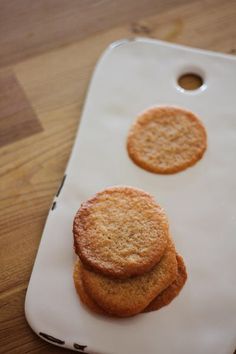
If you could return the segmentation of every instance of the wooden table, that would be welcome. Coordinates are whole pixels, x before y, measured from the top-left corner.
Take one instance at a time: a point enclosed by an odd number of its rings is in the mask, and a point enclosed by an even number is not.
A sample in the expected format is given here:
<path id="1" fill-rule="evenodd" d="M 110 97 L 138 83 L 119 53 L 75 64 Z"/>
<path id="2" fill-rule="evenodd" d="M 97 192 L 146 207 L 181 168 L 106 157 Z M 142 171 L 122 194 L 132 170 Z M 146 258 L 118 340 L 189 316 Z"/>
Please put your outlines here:
<path id="1" fill-rule="evenodd" d="M 37 337 L 27 325 L 24 315 L 24 299 L 29 279 L 47 214 L 64 172 L 79 122 L 80 114 L 91 74 L 98 57 L 110 42 L 124 37 L 145 36 L 205 49 L 234 54 L 236 50 L 236 2 L 220 0 L 210 1 L 139 0 L 133 1 L 83 0 L 0 0 L 0 146 L 1 201 L 0 234 L 0 308 L 0 353 L 62 353 L 67 351 L 48 344 Z"/>

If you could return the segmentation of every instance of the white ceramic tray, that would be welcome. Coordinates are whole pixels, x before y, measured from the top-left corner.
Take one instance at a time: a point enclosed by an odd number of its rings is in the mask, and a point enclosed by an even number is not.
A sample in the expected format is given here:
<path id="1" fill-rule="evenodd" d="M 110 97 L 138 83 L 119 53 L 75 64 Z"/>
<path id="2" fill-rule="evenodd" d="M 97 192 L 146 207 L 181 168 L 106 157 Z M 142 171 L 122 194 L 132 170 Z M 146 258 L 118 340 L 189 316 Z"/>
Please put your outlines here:
<path id="1" fill-rule="evenodd" d="M 25 308 L 27 320 L 35 332 L 43 338 L 58 345 L 87 353 L 116 354 L 200 354 L 233 354 L 236 343 L 236 156 L 236 61 L 234 57 L 139 38 L 134 40 L 122 40 L 111 45 L 102 56 L 94 72 L 85 105 L 79 130 L 67 169 L 63 185 L 55 199 L 46 223 L 27 293 Z M 171 232 L 175 240 L 177 248 L 185 258 L 189 277 L 181 294 L 168 306 L 156 312 L 143 314 L 127 319 L 112 319 L 93 314 L 81 305 L 74 288 L 72 274 L 75 257 L 73 249 L 72 228 L 73 217 L 82 202 L 104 187 L 121 184 L 139 187 L 151 193 L 166 210 L 169 217 Z M 180 173 L 167 176 L 153 174 L 139 168 L 129 158 L 126 151 L 126 136 L 131 124 L 139 113 L 149 107 L 158 104 L 175 105 L 189 109 L 200 116 L 208 132 L 208 148 L 202 160 L 192 167 Z M 177 84 L 178 75 L 188 71 L 200 74 L 204 80 L 204 86 L 195 91 L 182 91 Z"/>

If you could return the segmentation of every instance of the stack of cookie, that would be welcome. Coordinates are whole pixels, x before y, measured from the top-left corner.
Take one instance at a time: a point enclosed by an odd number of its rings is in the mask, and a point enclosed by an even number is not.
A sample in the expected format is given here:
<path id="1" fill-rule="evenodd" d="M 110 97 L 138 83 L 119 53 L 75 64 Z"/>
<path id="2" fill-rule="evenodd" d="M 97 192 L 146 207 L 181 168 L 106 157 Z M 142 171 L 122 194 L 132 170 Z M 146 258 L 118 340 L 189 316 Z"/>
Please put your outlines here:
<path id="1" fill-rule="evenodd" d="M 164 211 L 149 194 L 141 190 L 129 187 L 112 187 L 100 192 L 83 204 L 75 216 L 73 228 L 75 253 L 79 256 L 76 262 L 74 270 L 74 280 L 76 289 L 82 302 L 89 308 L 97 313 L 123 317 L 132 316 L 141 312 L 154 311 L 169 303 L 176 297 L 186 281 L 187 275 L 182 257 L 176 253 L 172 238 L 169 233 L 168 221 Z"/>

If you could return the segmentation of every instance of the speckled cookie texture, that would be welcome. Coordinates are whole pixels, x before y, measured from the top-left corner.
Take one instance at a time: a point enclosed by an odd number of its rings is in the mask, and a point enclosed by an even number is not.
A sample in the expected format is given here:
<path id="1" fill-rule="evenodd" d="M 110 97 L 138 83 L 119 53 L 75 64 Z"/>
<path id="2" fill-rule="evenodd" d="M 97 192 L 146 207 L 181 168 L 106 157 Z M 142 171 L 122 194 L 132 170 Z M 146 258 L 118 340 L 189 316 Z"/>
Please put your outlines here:
<path id="1" fill-rule="evenodd" d="M 117 187 L 108 188 L 98 193 L 86 202 L 82 204 L 75 217 L 73 227 L 75 252 L 78 254 L 82 262 L 96 272 L 115 278 L 125 279 L 131 276 L 139 275 L 149 271 L 159 262 L 164 252 L 167 245 L 168 232 L 168 221 L 164 210 L 155 202 L 154 198 L 144 191 L 134 188 L 121 186 Z"/>
<path id="2" fill-rule="evenodd" d="M 176 279 L 171 283 L 171 285 L 164 290 L 146 307 L 145 312 L 149 312 L 157 310 L 169 304 L 173 299 L 177 297 L 184 285 L 187 279 L 187 274 L 186 269 L 183 258 L 178 254 L 176 256 L 178 267 L 178 271 Z"/>
<path id="3" fill-rule="evenodd" d="M 183 258 L 178 254 L 176 254 L 178 269 L 177 276 L 175 280 L 165 289 L 152 300 L 142 312 L 150 312 L 158 310 L 163 307 L 168 305 L 170 303 L 177 297 L 184 285 L 187 279 L 187 274 L 186 269 Z M 83 304 L 87 306 L 91 311 L 101 315 L 110 315 L 100 307 L 89 295 L 86 290 L 83 283 L 81 275 L 81 264 L 78 258 L 75 264 L 74 271 L 74 279 L 75 287 L 80 298 Z"/>
<path id="4" fill-rule="evenodd" d="M 173 282 L 177 275 L 177 264 L 175 248 L 171 239 L 169 238 L 165 252 L 159 263 L 150 271 L 142 275 L 132 277 L 128 279 L 112 279 L 101 274 L 92 271 L 81 265 L 81 274 L 84 287 L 89 296 L 93 299 L 94 302 L 106 312 L 112 315 L 121 317 L 132 316 L 144 310 L 153 299 Z"/>
<path id="5" fill-rule="evenodd" d="M 181 171 L 195 164 L 203 155 L 207 146 L 207 136 L 205 128 L 198 117 L 193 113 L 184 109 L 168 106 L 156 107 L 151 108 L 139 115 L 137 119 L 134 123 L 129 132 L 127 140 L 127 148 L 130 158 L 140 167 L 153 173 L 170 174 Z"/>

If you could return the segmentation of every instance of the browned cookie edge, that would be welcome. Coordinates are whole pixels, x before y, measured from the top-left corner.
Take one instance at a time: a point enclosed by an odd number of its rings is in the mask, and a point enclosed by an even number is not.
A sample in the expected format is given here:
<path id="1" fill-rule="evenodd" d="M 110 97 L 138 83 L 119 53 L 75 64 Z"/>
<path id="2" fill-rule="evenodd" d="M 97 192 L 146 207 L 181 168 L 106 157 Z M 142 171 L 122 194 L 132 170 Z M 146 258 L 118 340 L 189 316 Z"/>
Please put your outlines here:
<path id="1" fill-rule="evenodd" d="M 105 310 L 104 312 L 93 300 L 87 293 L 84 287 L 84 285 L 81 276 L 80 261 L 81 260 L 77 259 L 74 266 L 73 278 L 76 291 L 80 298 L 82 303 L 85 305 L 92 311 L 99 314 L 105 314 Z"/>
<path id="2" fill-rule="evenodd" d="M 104 263 L 96 259 L 96 255 L 89 254 L 84 246 L 84 240 L 86 237 L 86 231 L 83 227 L 84 221 L 89 215 L 90 211 L 89 210 L 91 205 L 96 202 L 99 195 L 105 192 L 111 193 L 120 189 L 126 193 L 138 193 L 143 196 L 147 198 L 157 205 L 159 209 L 159 213 L 163 213 L 163 220 L 166 219 L 166 235 L 168 235 L 168 220 L 163 208 L 156 202 L 153 196 L 146 192 L 140 189 L 132 187 L 126 186 L 116 186 L 114 187 L 109 187 L 95 194 L 95 196 L 89 199 L 81 205 L 80 209 L 76 213 L 73 224 L 74 248 L 75 252 L 86 266 L 95 272 L 101 273 L 109 277 L 121 279 L 125 279 L 134 276 L 141 275 L 151 270 L 160 260 L 163 255 L 167 245 L 167 236 L 166 240 L 162 239 L 162 244 L 158 242 L 155 253 L 155 256 L 150 257 L 150 259 L 144 263 L 138 262 L 137 266 L 129 269 L 128 267 L 108 266 Z"/>
<path id="3" fill-rule="evenodd" d="M 167 305 L 173 301 L 179 294 L 185 283 L 187 279 L 187 273 L 183 258 L 178 254 L 176 254 L 176 256 L 178 267 L 178 273 L 176 278 L 172 284 L 163 291 L 147 306 L 143 312 L 149 312 L 157 310 Z"/>
<path id="4" fill-rule="evenodd" d="M 153 107 L 145 111 L 138 116 L 136 120 L 131 127 L 127 139 L 127 150 L 128 154 L 133 162 L 140 167 L 150 172 L 160 174 L 173 174 L 184 170 L 192 166 L 203 157 L 205 151 L 207 147 L 207 137 L 206 130 L 203 124 L 197 116 L 193 113 L 187 110 L 177 107 L 169 106 L 171 107 L 165 106 L 161 106 L 159 107 Z M 145 122 L 150 120 L 150 116 L 158 111 L 162 112 L 168 109 L 168 113 L 176 114 L 176 112 L 180 113 L 184 113 L 189 119 L 197 123 L 198 126 L 201 130 L 204 136 L 204 141 L 202 149 L 199 153 L 194 156 L 192 160 L 182 164 L 181 166 L 177 166 L 165 168 L 156 167 L 152 166 L 139 158 L 139 156 L 136 152 L 132 145 L 132 137 L 135 133 L 135 130 L 142 127 L 145 123 Z"/>
<path id="5" fill-rule="evenodd" d="M 128 306 L 121 305 L 120 301 L 114 302 L 106 299 L 98 287 L 91 283 L 90 278 L 90 274 L 94 276 L 95 273 L 87 269 L 81 264 L 81 275 L 84 286 L 84 288 L 89 296 L 93 299 L 93 301 L 107 313 L 113 316 L 122 317 L 128 317 L 133 316 L 143 311 L 146 307 L 163 289 L 163 285 L 164 284 L 160 285 L 161 290 L 154 289 L 142 302 L 142 303 L 134 301 Z M 170 285 L 176 277 L 177 273 L 177 263 L 175 255 L 175 251 L 174 246 L 172 241 L 169 240 L 170 244 L 167 251 L 164 252 L 169 253 L 168 260 L 168 264 L 169 272 L 167 277 L 165 277 L 166 286 Z M 128 281 L 128 279 L 120 280 L 114 279 L 114 281 Z M 167 256 L 164 255 L 163 258 Z"/>

